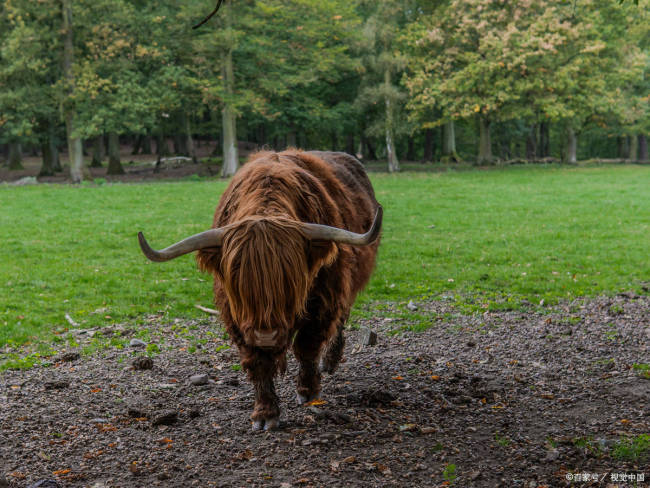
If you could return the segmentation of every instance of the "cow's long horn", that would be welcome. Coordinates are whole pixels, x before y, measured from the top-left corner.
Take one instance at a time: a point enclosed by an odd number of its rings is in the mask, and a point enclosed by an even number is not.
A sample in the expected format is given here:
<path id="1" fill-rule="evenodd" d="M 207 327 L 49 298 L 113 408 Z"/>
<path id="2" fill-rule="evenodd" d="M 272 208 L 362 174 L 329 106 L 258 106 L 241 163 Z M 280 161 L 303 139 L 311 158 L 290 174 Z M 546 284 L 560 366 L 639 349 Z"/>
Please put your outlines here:
<path id="1" fill-rule="evenodd" d="M 381 228 L 383 213 L 383 208 L 379 205 L 376 212 L 372 226 L 365 234 L 359 234 L 346 230 L 319 224 L 304 224 L 305 234 L 312 240 L 323 240 L 346 244 L 361 246 L 372 244 L 378 238 Z"/>
<path id="2" fill-rule="evenodd" d="M 221 245 L 224 232 L 222 228 L 218 228 L 205 231 L 186 238 L 162 250 L 158 251 L 151 248 L 147 242 L 142 232 L 137 233 L 141 249 L 145 256 L 152 261 L 157 262 L 164 262 L 200 249 L 211 247 L 217 247 Z"/>

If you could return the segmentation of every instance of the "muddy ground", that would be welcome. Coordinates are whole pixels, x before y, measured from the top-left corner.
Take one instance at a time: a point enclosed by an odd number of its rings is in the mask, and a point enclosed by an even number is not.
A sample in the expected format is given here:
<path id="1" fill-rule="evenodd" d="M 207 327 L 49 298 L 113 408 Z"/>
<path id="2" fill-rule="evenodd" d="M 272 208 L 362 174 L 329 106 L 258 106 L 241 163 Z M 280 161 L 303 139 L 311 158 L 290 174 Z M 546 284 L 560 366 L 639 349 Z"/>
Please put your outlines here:
<path id="1" fill-rule="evenodd" d="M 650 486 L 650 459 L 642 437 L 650 432 L 650 375 L 641 365 L 650 363 L 650 297 L 626 296 L 578 301 L 551 308 L 544 313 L 513 311 L 470 316 L 457 314 L 448 302 L 419 303 L 420 312 L 429 315 L 434 326 L 424 332 L 390 332 L 407 324 L 384 318 L 360 324 L 377 332 L 377 345 L 362 345 L 366 330 L 347 331 L 346 360 L 334 375 L 323 378 L 322 404 L 297 407 L 293 383 L 295 362 L 277 383 L 283 406 L 281 429 L 273 433 L 253 433 L 248 418 L 252 403 L 252 390 L 237 366 L 237 353 L 227 347 L 214 317 L 198 322 L 163 322 L 150 316 L 148 344 L 156 344 L 152 369 L 135 369 L 133 359 L 146 357 L 140 346 L 128 343 L 136 332 L 118 325 L 103 330 L 103 335 L 127 339 L 125 349 L 110 347 L 80 359 L 68 348 L 48 366 L 0 373 L 0 486 L 25 487 L 48 478 L 57 487 L 218 487 L 399 486 L 521 487 Z M 71 332 L 82 347 L 94 332 Z M 194 375 L 208 375 L 206 384 L 191 384 Z"/>

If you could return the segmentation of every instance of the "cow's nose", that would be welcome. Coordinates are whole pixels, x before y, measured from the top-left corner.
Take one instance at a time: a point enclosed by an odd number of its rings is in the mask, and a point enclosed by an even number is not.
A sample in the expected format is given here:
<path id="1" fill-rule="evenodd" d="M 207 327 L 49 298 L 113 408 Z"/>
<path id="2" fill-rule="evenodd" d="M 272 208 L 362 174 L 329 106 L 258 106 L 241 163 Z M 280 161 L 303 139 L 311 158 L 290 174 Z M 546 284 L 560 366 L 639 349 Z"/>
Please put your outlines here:
<path id="1" fill-rule="evenodd" d="M 278 331 L 264 331 L 254 330 L 255 347 L 265 348 L 274 347 L 277 345 L 277 341 Z"/>

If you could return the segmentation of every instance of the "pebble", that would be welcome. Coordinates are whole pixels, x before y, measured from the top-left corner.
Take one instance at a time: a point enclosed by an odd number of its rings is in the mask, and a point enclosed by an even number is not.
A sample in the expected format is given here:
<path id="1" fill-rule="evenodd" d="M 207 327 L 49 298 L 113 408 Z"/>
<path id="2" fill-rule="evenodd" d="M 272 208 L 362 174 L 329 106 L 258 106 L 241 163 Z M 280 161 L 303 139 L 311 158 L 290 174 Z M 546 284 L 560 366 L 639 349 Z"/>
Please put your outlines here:
<path id="1" fill-rule="evenodd" d="M 558 459 L 560 455 L 559 451 L 557 449 L 553 449 L 553 450 L 548 451 L 546 456 L 545 459 L 547 461 L 554 461 Z"/>
<path id="2" fill-rule="evenodd" d="M 44 479 L 36 482 L 28 486 L 27 488 L 62 488 L 62 484 L 61 486 L 57 481 L 50 479 Z"/>
<path id="3" fill-rule="evenodd" d="M 130 405 L 127 409 L 128 416 L 135 418 L 140 418 L 147 417 L 147 413 L 146 409 L 141 406 L 137 405 Z"/>
<path id="4" fill-rule="evenodd" d="M 130 344 L 129 342 L 130 347 L 146 347 L 147 345 L 145 342 L 139 339 L 134 339 L 131 339 Z"/>
<path id="5" fill-rule="evenodd" d="M 69 387 L 69 382 L 62 380 L 56 380 L 58 381 L 54 381 L 46 382 L 44 385 L 46 390 L 59 389 L 64 389 Z"/>
<path id="6" fill-rule="evenodd" d="M 159 425 L 171 425 L 175 423 L 178 419 L 178 411 L 171 409 L 155 413 L 152 420 L 152 425 L 156 426 Z"/>
<path id="7" fill-rule="evenodd" d="M 189 380 L 192 385 L 199 386 L 207 384 L 209 380 L 209 378 L 207 374 L 198 374 L 190 377 L 190 380 Z"/>
<path id="8" fill-rule="evenodd" d="M 148 357 L 137 357 L 132 361 L 132 365 L 135 370 L 149 370 L 153 368 L 153 359 L 152 359 Z"/>
<path id="9" fill-rule="evenodd" d="M 377 344 L 377 334 L 371 330 L 366 328 L 362 328 L 361 332 L 362 332 L 360 343 L 363 346 L 373 346 Z"/>
<path id="10" fill-rule="evenodd" d="M 80 354 L 77 352 L 70 352 L 60 355 L 57 359 L 57 361 L 66 362 L 71 362 L 80 359 Z"/>
<path id="11" fill-rule="evenodd" d="M 410 300 L 407 305 L 407 308 L 411 311 L 416 311 L 418 310 L 418 306 L 411 300 Z"/>

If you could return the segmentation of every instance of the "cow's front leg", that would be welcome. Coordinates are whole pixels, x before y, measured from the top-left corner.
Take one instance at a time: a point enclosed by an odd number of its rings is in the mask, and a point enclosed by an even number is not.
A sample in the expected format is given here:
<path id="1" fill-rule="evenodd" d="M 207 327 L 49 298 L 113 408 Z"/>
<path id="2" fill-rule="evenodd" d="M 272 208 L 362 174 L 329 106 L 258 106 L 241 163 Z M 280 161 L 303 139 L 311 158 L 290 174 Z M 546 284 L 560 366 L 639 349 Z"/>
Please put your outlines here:
<path id="1" fill-rule="evenodd" d="M 338 367 L 342 359 L 345 344 L 345 340 L 343 332 L 343 322 L 341 321 L 337 326 L 337 330 L 336 334 L 330 342 L 328 343 L 320 363 L 320 371 L 324 373 L 333 374 Z"/>
<path id="2" fill-rule="evenodd" d="M 277 362 L 276 358 L 272 353 L 256 348 L 245 346 L 240 348 L 241 362 L 242 366 L 247 373 L 249 379 L 253 385 L 255 394 L 255 401 L 253 413 L 250 415 L 253 422 L 253 431 L 266 430 L 273 430 L 278 428 L 280 411 L 278 397 L 276 393 L 273 380 L 276 374 L 277 366 Z"/>
<path id="3" fill-rule="evenodd" d="M 304 328 L 299 331 L 294 340 L 293 347 L 294 354 L 299 364 L 299 370 L 297 378 L 297 399 L 299 404 L 304 404 L 318 398 L 320 391 L 321 374 L 317 362 L 321 349 L 325 342 L 325 337 L 309 328 Z"/>

